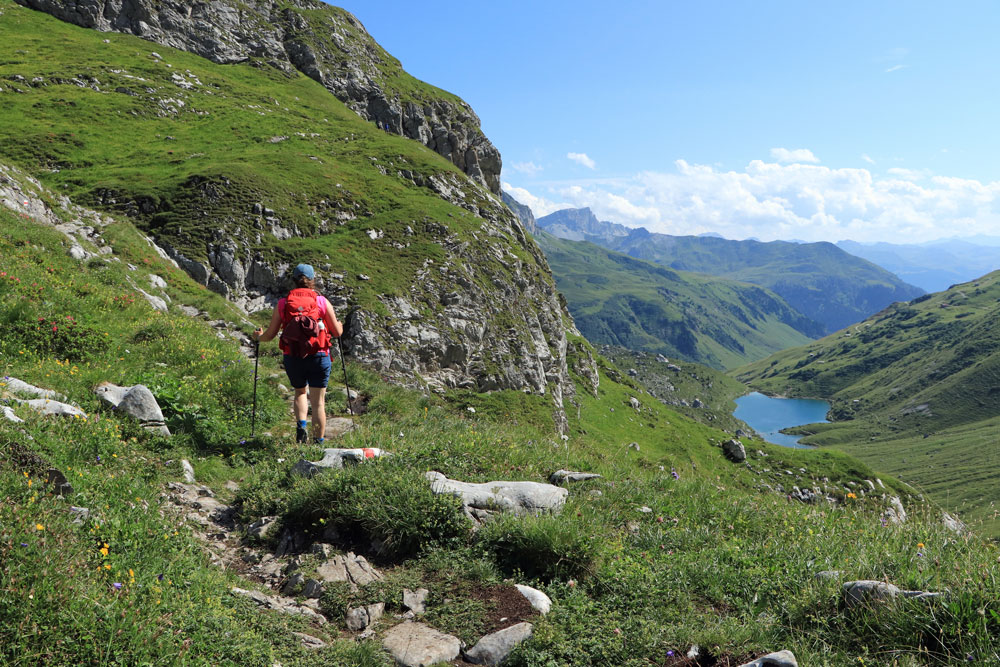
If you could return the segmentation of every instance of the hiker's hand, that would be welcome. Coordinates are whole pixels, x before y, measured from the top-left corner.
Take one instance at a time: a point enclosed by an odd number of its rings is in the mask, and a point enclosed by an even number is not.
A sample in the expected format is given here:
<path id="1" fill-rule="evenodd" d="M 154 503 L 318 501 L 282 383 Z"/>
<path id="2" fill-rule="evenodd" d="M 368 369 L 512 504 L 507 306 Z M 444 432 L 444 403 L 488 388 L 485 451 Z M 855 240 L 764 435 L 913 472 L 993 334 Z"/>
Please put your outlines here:
<path id="1" fill-rule="evenodd" d="M 262 335 L 264 331 L 263 328 L 259 328 L 254 331 L 253 335 L 255 339 L 255 340 L 259 340 Z"/>

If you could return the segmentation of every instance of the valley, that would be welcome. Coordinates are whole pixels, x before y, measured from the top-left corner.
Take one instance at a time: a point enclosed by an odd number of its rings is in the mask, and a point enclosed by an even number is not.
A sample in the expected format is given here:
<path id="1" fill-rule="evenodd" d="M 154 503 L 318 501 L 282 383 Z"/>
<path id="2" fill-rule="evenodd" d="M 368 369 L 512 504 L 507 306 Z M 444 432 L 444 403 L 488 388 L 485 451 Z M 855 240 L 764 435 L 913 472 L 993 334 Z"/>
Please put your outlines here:
<path id="1" fill-rule="evenodd" d="M 540 217 L 502 189 L 500 154 L 463 98 L 412 77 L 351 12 L 311 0 L 194 4 L 0 0 L 0 666 L 179 665 L 396 667 L 434 664 L 579 667 L 995 664 L 1000 658 L 997 472 L 999 271 L 930 295 L 829 243 L 757 242 L 658 234 L 601 221 L 585 207 Z M 308 263 L 346 330 L 331 354 L 325 441 L 298 442 L 290 406 L 294 393 L 277 344 L 253 340 L 300 263 Z M 734 399 L 750 391 L 831 400 L 830 422 L 794 428 L 809 450 L 764 442 L 733 415 Z M 585 153 L 571 153 L 583 170 L 595 164 Z"/>

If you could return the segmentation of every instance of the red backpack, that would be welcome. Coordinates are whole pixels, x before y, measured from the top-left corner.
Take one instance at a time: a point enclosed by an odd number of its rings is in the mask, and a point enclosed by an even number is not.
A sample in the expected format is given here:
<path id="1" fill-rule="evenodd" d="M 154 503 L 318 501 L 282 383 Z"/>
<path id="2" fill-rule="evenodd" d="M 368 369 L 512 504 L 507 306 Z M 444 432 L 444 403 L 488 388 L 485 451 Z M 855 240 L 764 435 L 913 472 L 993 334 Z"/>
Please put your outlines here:
<path id="1" fill-rule="evenodd" d="M 321 317 L 316 292 L 307 288 L 296 288 L 291 291 L 286 299 L 282 315 L 283 329 L 280 339 L 282 350 L 287 354 L 301 358 L 328 351 L 330 344 L 330 335 Z"/>

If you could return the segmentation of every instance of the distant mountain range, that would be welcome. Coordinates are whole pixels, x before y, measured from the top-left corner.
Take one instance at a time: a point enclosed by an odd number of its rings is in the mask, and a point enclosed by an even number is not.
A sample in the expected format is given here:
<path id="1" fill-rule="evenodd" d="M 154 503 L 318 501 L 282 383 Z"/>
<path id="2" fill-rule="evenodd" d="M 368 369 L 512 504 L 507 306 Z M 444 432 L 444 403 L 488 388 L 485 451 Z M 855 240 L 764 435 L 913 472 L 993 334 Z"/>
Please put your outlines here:
<path id="1" fill-rule="evenodd" d="M 723 278 L 680 271 L 603 248 L 588 242 L 561 239 L 540 230 L 534 238 L 546 255 L 559 289 L 565 296 L 577 326 L 589 341 L 675 357 L 721 369 L 741 365 L 788 347 L 799 345 L 823 334 L 823 327 L 795 310 L 782 298 L 766 288 Z"/>
<path id="2" fill-rule="evenodd" d="M 536 220 L 538 228 L 562 239 L 589 242 L 633 257 L 647 260 L 679 270 L 703 273 L 766 287 L 779 295 L 800 313 L 822 325 L 824 333 L 832 332 L 859 321 L 897 301 L 907 301 L 925 293 L 921 288 L 906 283 L 885 269 L 867 260 L 852 255 L 831 243 L 811 243 L 736 241 L 710 236 L 674 236 L 649 232 L 644 228 L 629 228 L 616 223 L 599 221 L 589 208 L 562 210 Z"/>
<path id="3" fill-rule="evenodd" d="M 848 240 L 837 242 L 837 246 L 851 254 L 868 260 L 892 272 L 904 280 L 929 292 L 945 291 L 952 285 L 969 281 L 1000 268 L 1000 239 L 988 237 L 976 237 L 968 239 L 947 239 L 921 244 L 894 244 L 886 243 L 864 244 Z"/>

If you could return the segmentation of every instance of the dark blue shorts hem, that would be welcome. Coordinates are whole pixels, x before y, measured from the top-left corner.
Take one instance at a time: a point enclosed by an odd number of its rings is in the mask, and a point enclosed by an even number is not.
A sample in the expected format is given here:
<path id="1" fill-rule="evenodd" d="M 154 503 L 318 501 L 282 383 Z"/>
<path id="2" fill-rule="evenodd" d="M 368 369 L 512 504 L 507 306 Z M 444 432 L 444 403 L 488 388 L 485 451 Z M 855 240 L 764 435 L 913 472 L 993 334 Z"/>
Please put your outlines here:
<path id="1" fill-rule="evenodd" d="M 301 358 L 288 355 L 284 355 L 284 366 L 289 380 L 293 388 L 300 389 L 307 386 L 315 388 L 325 388 L 328 384 L 331 368 L 330 356 L 326 353 L 318 353 L 309 357 Z"/>

